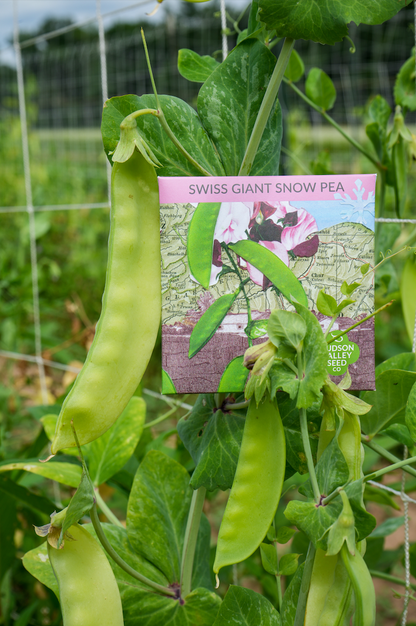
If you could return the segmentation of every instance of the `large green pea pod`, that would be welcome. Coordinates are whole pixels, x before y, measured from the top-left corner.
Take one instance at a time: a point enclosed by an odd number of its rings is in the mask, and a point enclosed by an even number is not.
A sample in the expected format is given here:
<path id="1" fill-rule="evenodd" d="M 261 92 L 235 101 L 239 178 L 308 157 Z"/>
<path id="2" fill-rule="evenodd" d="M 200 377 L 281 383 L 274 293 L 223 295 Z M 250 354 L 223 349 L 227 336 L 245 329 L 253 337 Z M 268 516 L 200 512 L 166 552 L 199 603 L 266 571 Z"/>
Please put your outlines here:
<path id="1" fill-rule="evenodd" d="M 136 149 L 130 158 L 122 163 L 114 163 L 112 173 L 112 200 L 108 263 L 102 311 L 96 330 L 96 334 L 85 363 L 62 407 L 51 448 L 53 455 L 61 449 L 76 446 L 70 424 L 72 420 L 81 445 L 94 440 L 110 428 L 125 408 L 140 382 L 151 356 L 156 340 L 160 322 L 161 309 L 159 200 L 157 178 L 154 168 Z"/>
<path id="2" fill-rule="evenodd" d="M 243 561 L 255 551 L 263 540 L 273 520 L 280 498 L 285 473 L 286 455 L 284 430 L 277 404 L 271 399 L 262 400 L 258 408 L 253 398 L 248 409 L 235 477 L 219 531 L 216 556 L 213 570 L 216 574 L 224 566 Z"/>
<path id="3" fill-rule="evenodd" d="M 121 600 L 115 576 L 107 559 L 97 540 L 86 530 L 78 524 L 70 527 L 62 549 L 57 549 L 48 544 L 48 553 L 50 562 L 59 586 L 60 602 L 64 626 L 124 626 Z"/>

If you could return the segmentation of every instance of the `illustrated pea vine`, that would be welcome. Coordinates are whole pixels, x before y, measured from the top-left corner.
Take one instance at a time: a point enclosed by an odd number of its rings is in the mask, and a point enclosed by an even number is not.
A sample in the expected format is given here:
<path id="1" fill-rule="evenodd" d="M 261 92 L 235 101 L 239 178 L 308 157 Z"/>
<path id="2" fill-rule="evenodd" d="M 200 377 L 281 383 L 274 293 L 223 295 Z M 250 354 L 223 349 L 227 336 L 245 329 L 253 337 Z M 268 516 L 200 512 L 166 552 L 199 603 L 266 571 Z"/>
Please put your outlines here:
<path id="1" fill-rule="evenodd" d="M 112 166 L 112 208 L 108 266 L 102 313 L 87 362 L 61 407 L 53 407 L 41 419 L 56 458 L 2 464 L 0 472 L 25 470 L 77 489 L 66 509 L 51 514 L 51 521 L 36 530 L 47 541 L 24 555 L 24 567 L 59 597 L 65 626 L 79 623 L 136 626 L 222 626 L 228 624 L 279 626 L 345 625 L 368 626 L 378 623 L 373 577 L 387 576 L 380 561 L 385 536 L 400 526 L 393 519 L 379 526 L 365 504 L 374 500 L 395 507 L 395 501 L 373 486 L 386 474 L 400 468 L 415 478 L 416 404 L 416 361 L 413 352 L 395 355 L 376 368 L 376 390 L 352 395 L 348 368 L 337 385 L 328 377 L 328 346 L 352 330 L 332 331 L 337 318 L 354 302 L 354 293 L 361 283 L 345 281 L 336 299 L 322 290 L 317 300 L 317 310 L 331 321 L 325 333 L 310 310 L 303 287 L 286 266 L 251 240 L 223 245 L 223 273 L 233 273 L 239 281 L 235 292 L 223 295 L 207 310 L 191 333 L 190 359 L 209 341 L 238 296 L 244 298 L 247 279 L 239 270 L 238 257 L 257 267 L 284 299 L 287 308 L 274 310 L 260 328 L 247 312 L 247 351 L 229 366 L 234 378 L 238 371 L 244 392 L 226 395 L 227 370 L 216 395 L 201 394 L 177 422 L 177 433 L 188 455 L 183 464 L 165 443 L 172 430 L 146 446 L 146 407 L 139 386 L 156 341 L 160 318 L 160 262 L 156 171 L 161 176 L 238 176 L 279 174 L 283 122 L 278 93 L 282 80 L 366 157 L 379 174 L 378 216 L 384 216 L 387 188 L 393 190 L 395 215 L 402 217 L 406 212 L 409 150 L 413 156 L 414 137 L 406 124 L 407 112 L 416 110 L 414 57 L 403 63 L 394 87 L 395 112 L 382 96 L 376 96 L 369 105 L 366 132 L 371 149 L 347 134 L 328 113 L 337 101 L 332 79 L 317 67 L 310 70 L 303 89 L 297 86 L 304 76 L 304 63 L 295 50 L 297 38 L 332 45 L 348 36 L 348 23 L 382 24 L 411 1 L 328 0 L 323 8 L 319 0 L 253 0 L 249 8 L 248 28 L 239 33 L 237 45 L 222 62 L 184 49 L 178 52 L 178 69 L 185 79 L 201 84 L 195 108 L 176 97 L 158 94 L 148 59 L 154 94 L 117 96 L 105 102 L 102 124 L 103 147 Z M 189 231 L 187 255 L 192 274 L 204 286 L 209 286 L 214 231 L 220 204 L 197 207 Z M 404 322 L 411 339 L 414 329 L 416 270 L 411 234 L 400 248 L 385 255 L 376 266 L 362 265 L 361 276 L 387 268 L 398 252 L 406 256 L 401 282 Z M 221 521 L 214 555 L 210 553 L 211 528 L 202 508 L 221 491 L 231 490 Z M 125 525 L 106 505 L 99 486 L 114 482 L 128 497 Z M 85 568 L 97 573 L 97 593 L 112 598 L 110 605 L 90 602 L 82 584 Z M 261 583 L 263 595 L 240 584 L 237 565 L 245 562 Z M 411 455 L 405 461 L 392 453 L 386 441 L 407 446 Z M 172 399 L 172 409 L 154 419 L 158 424 L 177 410 Z M 374 457 L 388 462 L 373 470 Z M 388 301 L 360 324 L 390 305 Z M 141 463 L 133 453 L 142 445 Z M 405 586 L 405 580 L 390 575 L 391 580 Z M 266 332 L 265 341 L 253 343 Z"/>

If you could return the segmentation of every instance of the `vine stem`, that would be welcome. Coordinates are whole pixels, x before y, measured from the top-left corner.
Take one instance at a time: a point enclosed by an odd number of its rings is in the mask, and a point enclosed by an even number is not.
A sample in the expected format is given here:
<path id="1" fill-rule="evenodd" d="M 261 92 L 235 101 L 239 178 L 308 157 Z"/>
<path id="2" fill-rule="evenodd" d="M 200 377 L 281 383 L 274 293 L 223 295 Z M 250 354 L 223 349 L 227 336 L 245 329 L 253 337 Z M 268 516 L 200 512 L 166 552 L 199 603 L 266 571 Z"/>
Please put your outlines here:
<path id="1" fill-rule="evenodd" d="M 314 494 L 314 498 L 317 504 L 320 502 L 321 495 L 315 471 L 312 452 L 310 445 L 309 434 L 307 422 L 307 414 L 305 408 L 299 408 L 300 418 L 300 425 L 302 440 L 308 468 L 312 489 Z M 304 372 L 302 351 L 299 349 L 297 361 L 298 369 L 298 375 L 300 382 L 303 378 Z"/>
<path id="2" fill-rule="evenodd" d="M 385 459 L 395 463 L 400 461 L 400 459 L 394 455 L 378 444 L 373 441 L 368 439 L 366 435 L 361 435 L 361 439 L 362 443 L 371 449 L 376 452 Z M 416 469 L 407 466 L 403 466 L 403 470 L 416 478 Z"/>
<path id="3" fill-rule="evenodd" d="M 406 581 L 399 578 L 385 573 L 370 569 L 369 572 L 370 573 L 372 577 L 378 578 L 389 581 L 390 582 L 404 586 L 406 586 Z M 410 585 L 409 585 L 411 589 L 416 590 L 416 584 L 410 583 Z"/>
<path id="4" fill-rule="evenodd" d="M 146 577 L 135 570 L 118 555 L 107 538 L 102 527 L 99 519 L 95 501 L 90 513 L 92 523 L 100 543 L 109 555 L 122 569 L 133 577 L 161 594 L 176 597 L 178 596 L 174 590 L 159 584 Z"/>
<path id="5" fill-rule="evenodd" d="M 392 300 L 381 307 L 377 310 L 371 314 L 365 317 L 345 330 L 338 333 L 333 337 L 331 339 L 327 340 L 327 344 L 329 344 L 336 340 L 360 325 L 364 322 L 370 319 L 379 313 L 383 310 L 392 305 L 394 301 Z"/>
<path id="6" fill-rule="evenodd" d="M 244 285 L 250 280 L 248 279 L 243 280 L 237 265 L 232 256 L 228 248 L 227 244 L 222 243 L 221 246 L 225 251 L 229 259 L 229 260 L 233 267 L 234 271 L 237 275 L 240 282 L 239 289 L 241 289 L 243 293 L 246 302 L 247 312 L 247 322 L 248 320 L 247 326 L 249 327 L 252 321 L 250 300 L 245 290 Z M 253 346 L 252 345 L 252 341 L 249 335 L 247 335 L 249 347 Z"/>
<path id="7" fill-rule="evenodd" d="M 301 585 L 297 602 L 296 612 L 293 626 L 303 626 L 304 622 L 307 601 L 312 573 L 316 549 L 313 543 L 311 541 L 305 561 L 305 565 L 302 577 Z"/>
<path id="8" fill-rule="evenodd" d="M 264 96 L 253 128 L 238 175 L 243 176 L 249 175 L 266 125 L 284 75 L 295 41 L 294 39 L 286 38 L 284 42 L 273 72 Z"/>
<path id="9" fill-rule="evenodd" d="M 376 159 L 360 144 L 347 133 L 342 128 L 326 111 L 317 105 L 291 81 L 283 77 L 283 81 L 291 87 L 308 105 L 319 113 L 355 148 L 373 163 L 380 173 L 384 173 L 384 169 L 380 162 Z"/>
<path id="10" fill-rule="evenodd" d="M 181 597 L 185 598 L 191 591 L 192 574 L 194 558 L 201 517 L 206 491 L 206 487 L 201 487 L 193 492 L 185 534 L 181 568 Z"/>

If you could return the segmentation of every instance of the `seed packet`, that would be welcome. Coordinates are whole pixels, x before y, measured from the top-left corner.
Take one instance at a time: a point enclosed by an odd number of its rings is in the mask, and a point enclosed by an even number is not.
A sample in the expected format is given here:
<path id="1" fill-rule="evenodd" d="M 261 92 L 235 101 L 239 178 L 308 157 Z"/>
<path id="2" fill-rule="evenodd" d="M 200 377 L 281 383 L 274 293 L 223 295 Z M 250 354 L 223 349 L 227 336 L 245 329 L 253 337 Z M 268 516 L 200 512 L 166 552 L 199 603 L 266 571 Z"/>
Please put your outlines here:
<path id="1" fill-rule="evenodd" d="M 162 277 L 162 393 L 236 393 L 243 390 L 249 371 L 242 365 L 245 349 L 267 339 L 267 319 L 274 308 L 294 310 L 293 301 L 304 303 L 316 316 L 324 332 L 331 336 L 356 324 L 374 312 L 374 223 L 376 175 L 355 175 L 266 177 L 160 177 Z M 375 389 L 374 342 L 374 318 L 365 321 L 328 345 L 327 369 L 333 381 L 338 383 L 348 370 L 352 382 L 350 390 Z M 337 302 L 351 300 L 335 320 L 330 310 L 316 304 L 321 290 Z"/>

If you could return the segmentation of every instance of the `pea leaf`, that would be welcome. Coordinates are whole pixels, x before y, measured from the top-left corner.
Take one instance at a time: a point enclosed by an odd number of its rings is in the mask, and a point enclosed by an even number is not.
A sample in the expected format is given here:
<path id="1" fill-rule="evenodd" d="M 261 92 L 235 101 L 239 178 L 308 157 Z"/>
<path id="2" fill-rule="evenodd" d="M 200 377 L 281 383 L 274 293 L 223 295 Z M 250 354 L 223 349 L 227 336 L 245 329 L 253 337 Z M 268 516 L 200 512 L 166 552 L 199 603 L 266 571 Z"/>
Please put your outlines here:
<path id="1" fill-rule="evenodd" d="M 394 356 L 388 359 L 377 366 L 375 372 L 377 377 L 383 372 L 389 370 L 395 370 L 416 371 L 416 357 L 415 353 L 411 352 L 405 352 Z"/>
<path id="2" fill-rule="evenodd" d="M 308 473 L 308 468 L 303 446 L 300 428 L 299 411 L 296 406 L 296 398 L 292 400 L 286 397 L 284 401 L 279 401 L 279 409 L 284 427 L 285 431 L 286 445 L 286 458 L 291 467 L 300 474 L 304 474 Z M 319 414 L 319 404 L 314 407 L 309 407 L 307 411 L 308 425 L 310 430 L 309 435 L 309 439 L 313 457 L 316 458 L 317 446 L 317 439 L 319 432 L 320 417 Z M 318 421 L 316 421 L 314 410 L 315 407 L 318 416 Z"/>
<path id="3" fill-rule="evenodd" d="M 416 382 L 415 382 L 409 394 L 407 403 L 405 411 L 405 421 L 408 428 L 413 441 L 416 441 Z"/>
<path id="4" fill-rule="evenodd" d="M 25 487 L 8 478 L 5 475 L 0 478 L 0 496 L 3 492 L 6 495 L 10 496 L 15 500 L 32 509 L 43 513 L 49 516 L 57 506 L 48 498 L 34 493 Z"/>
<path id="5" fill-rule="evenodd" d="M 373 530 L 369 537 L 373 539 L 375 538 L 386 537 L 394 532 L 404 524 L 404 516 L 393 518 L 389 518 L 383 522 Z"/>
<path id="6" fill-rule="evenodd" d="M 206 55 L 202 56 L 192 50 L 186 49 L 181 49 L 178 53 L 178 71 L 183 77 L 192 82 L 204 83 L 218 66 L 218 62 L 211 56 Z"/>
<path id="7" fill-rule="evenodd" d="M 386 370 L 376 377 L 376 391 L 365 392 L 363 396 L 363 400 L 372 405 L 372 409 L 365 415 L 361 416 L 361 423 L 363 432 L 371 437 L 392 424 L 399 423 L 405 423 L 405 415 L 406 407 L 411 389 L 416 381 L 416 372 L 412 372 L 401 370 Z"/>
<path id="8" fill-rule="evenodd" d="M 289 268 L 273 253 L 256 242 L 249 240 L 242 240 L 234 244 L 229 244 L 229 248 L 246 261 L 253 265 L 267 277 L 282 293 L 290 302 L 294 299 L 307 307 L 307 297 L 303 288 L 300 282 Z"/>
<path id="9" fill-rule="evenodd" d="M 224 392 L 228 393 L 237 392 L 243 392 L 244 390 L 245 384 L 249 374 L 249 370 L 243 365 L 244 356 L 237 356 L 227 366 L 221 378 L 220 383 L 218 388 L 218 392 Z"/>
<path id="10" fill-rule="evenodd" d="M 221 207 L 221 203 L 207 202 L 209 203 L 199 203 L 195 210 L 190 223 L 187 241 L 187 251 L 189 267 L 193 276 L 205 289 L 209 289 L 212 262 L 213 258 L 214 233 L 219 213 Z"/>
<path id="11" fill-rule="evenodd" d="M 231 624 L 237 624 L 243 626 L 281 626 L 280 616 L 269 600 L 262 595 L 250 589 L 238 586 L 231 585 L 228 590 L 221 605 L 216 619 L 213 626 L 228 626 Z"/>
<path id="12" fill-rule="evenodd" d="M 279 575 L 291 576 L 295 573 L 298 567 L 299 554 L 292 553 L 281 556 L 283 557 L 280 559 L 279 568 Z"/>
<path id="13" fill-rule="evenodd" d="M 17 511 L 16 502 L 14 498 L 3 491 L 0 491 L 0 504 L 2 513 L 0 517 L 0 551 L 1 555 L 0 566 L 0 582 L 2 581 L 3 577 L 9 568 L 14 564 L 16 556 L 15 553 L 14 535 L 17 528 Z"/>
<path id="14" fill-rule="evenodd" d="M 233 304 L 238 294 L 225 294 L 217 299 L 204 313 L 198 321 L 193 329 L 190 337 L 189 350 L 189 357 L 190 359 L 198 353 L 208 342 L 213 336 Z"/>
<path id="15" fill-rule="evenodd" d="M 213 72 L 200 89 L 197 101 L 198 112 L 204 127 L 215 144 L 227 175 L 232 176 L 238 174 L 264 94 L 275 65 L 276 59 L 272 53 L 263 43 L 256 39 L 247 39 L 237 46 Z M 250 174 L 255 175 L 278 175 L 282 129 L 281 109 L 278 101 L 276 100 L 263 134 Z"/>
<path id="16" fill-rule="evenodd" d="M 279 569 L 276 549 L 274 545 L 270 544 L 262 543 L 260 546 L 260 551 L 261 561 L 264 568 L 268 573 L 274 576 L 278 575 Z"/>
<path id="17" fill-rule="evenodd" d="M 6 462 L 0 465 L 0 473 L 15 470 L 24 470 L 69 486 L 76 488 L 79 484 L 81 478 L 82 470 L 80 466 L 72 463 L 48 461 L 47 463 L 36 460 L 27 460 L 23 462 Z"/>
<path id="18" fill-rule="evenodd" d="M 305 336 L 307 328 L 305 322 L 299 314 L 289 311 L 276 309 L 271 312 L 267 328 L 269 338 L 272 343 L 279 348 L 279 355 L 281 355 L 281 348 L 284 346 L 290 348 L 294 353 L 298 349 Z"/>
<path id="19" fill-rule="evenodd" d="M 137 471 L 130 494 L 127 512 L 127 536 L 134 551 L 142 555 L 162 572 L 169 582 L 173 583 L 180 580 L 180 570 L 185 531 L 192 494 L 192 490 L 189 484 L 189 474 L 183 466 L 159 451 L 152 450 L 147 453 Z M 209 590 L 211 586 L 209 564 L 209 530 L 206 519 L 201 525 L 199 533 L 199 540 L 202 544 L 198 557 L 201 561 L 199 567 L 204 571 L 203 583 Z"/>
<path id="20" fill-rule="evenodd" d="M 416 110 L 415 79 L 415 61 L 414 57 L 410 57 L 403 65 L 397 75 L 394 90 L 394 96 L 396 105 L 399 105 L 412 111 Z"/>
<path id="21" fill-rule="evenodd" d="M 133 453 L 140 439 L 143 429 L 146 413 L 146 404 L 142 397 L 133 396 L 125 409 L 111 428 L 88 446 L 86 452 L 89 462 L 89 471 L 93 484 L 97 486 L 108 481 L 114 475 L 122 469 Z"/>
<path id="22" fill-rule="evenodd" d="M 310 40 L 324 44 L 332 44 L 343 39 L 348 33 L 348 24 L 353 21 L 357 24 L 380 24 L 394 16 L 402 7 L 408 5 L 411 0 L 405 0 L 399 3 L 392 0 L 380 0 L 374 4 L 373 0 L 359 0 L 354 2 L 342 0 L 329 0 L 325 2 L 318 0 L 273 0 L 259 0 L 259 19 L 266 24 L 267 29 L 276 31 L 276 36 Z"/>
<path id="23" fill-rule="evenodd" d="M 293 49 L 287 66 L 285 72 L 285 77 L 290 81 L 295 83 L 299 81 L 302 77 L 304 75 L 305 69 L 303 61 L 297 51 Z"/>
<path id="24" fill-rule="evenodd" d="M 244 418 L 232 413 L 223 414 L 220 410 L 215 410 L 214 401 L 212 395 L 200 394 L 189 416 L 180 419 L 177 426 L 180 438 L 191 455 L 196 466 L 191 479 L 191 486 L 196 489 L 203 485 L 210 491 L 219 488 L 223 490 L 231 488 L 233 482 L 239 454 L 244 427 Z"/>
<path id="25" fill-rule="evenodd" d="M 294 626 L 299 595 L 301 587 L 302 578 L 305 565 L 303 562 L 297 570 L 284 594 L 281 609 L 281 615 L 282 623 L 286 626 Z"/>
<path id="26" fill-rule="evenodd" d="M 305 365 L 304 375 L 303 379 L 299 382 L 299 389 L 297 403 L 297 408 L 306 408 L 311 406 L 320 396 L 320 390 L 322 386 L 327 378 L 326 363 L 327 365 L 327 345 L 320 325 L 316 317 L 306 308 L 300 304 L 295 304 L 296 310 L 306 323 L 307 331 L 304 341 L 303 348 L 303 357 Z"/>
<path id="27" fill-rule="evenodd" d="M 23 557 L 22 561 L 25 568 L 28 572 L 43 584 L 54 592 L 57 598 L 59 599 L 59 590 L 58 583 L 51 566 L 49 559 L 47 548 L 47 542 L 45 541 L 40 545 L 26 553 Z"/>
<path id="28" fill-rule="evenodd" d="M 329 76 L 322 70 L 318 68 L 312 68 L 309 72 L 305 85 L 305 93 L 314 103 L 324 111 L 330 110 L 334 105 L 336 98 L 336 91 L 333 83 Z"/>
<path id="29" fill-rule="evenodd" d="M 175 97 L 161 95 L 159 99 L 168 124 L 175 135 L 190 155 L 201 165 L 213 175 L 224 176 L 224 171 L 216 151 L 203 127 L 197 114 L 193 108 L 182 100 Z M 198 176 L 202 173 L 186 159 L 163 130 L 159 122 L 153 115 L 147 114 L 137 118 L 137 127 L 162 165 L 158 170 L 158 176 Z M 140 97 L 133 95 L 120 96 L 107 100 L 104 106 L 102 124 L 101 128 L 105 150 L 109 158 L 116 147 L 120 137 L 120 124 L 126 116 L 135 111 L 148 108 L 157 109 L 154 96 L 146 94 Z"/>
<path id="30" fill-rule="evenodd" d="M 176 394 L 176 390 L 173 382 L 171 378 L 168 373 L 164 370 L 162 368 L 162 393 L 165 394 Z"/>

